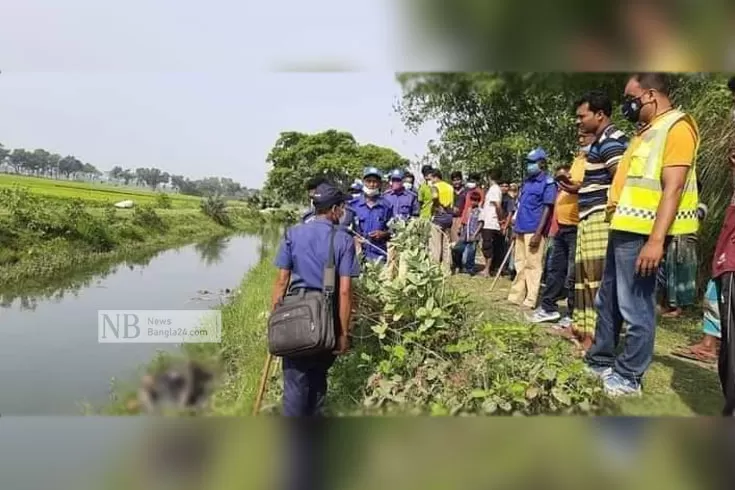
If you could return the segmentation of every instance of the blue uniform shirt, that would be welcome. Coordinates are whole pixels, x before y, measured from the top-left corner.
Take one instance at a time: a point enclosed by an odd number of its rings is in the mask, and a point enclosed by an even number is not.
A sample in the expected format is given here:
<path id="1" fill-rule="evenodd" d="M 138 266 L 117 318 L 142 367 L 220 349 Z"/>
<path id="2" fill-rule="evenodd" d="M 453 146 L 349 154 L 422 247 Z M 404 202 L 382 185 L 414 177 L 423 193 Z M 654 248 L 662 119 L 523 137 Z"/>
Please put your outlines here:
<path id="1" fill-rule="evenodd" d="M 553 178 L 544 172 L 541 172 L 534 176 L 527 178 L 522 187 L 517 206 L 517 214 L 514 229 L 515 233 L 524 234 L 535 233 L 541 220 L 543 212 L 546 206 L 553 206 L 555 202 L 557 192 L 556 185 Z"/>
<path id="2" fill-rule="evenodd" d="M 315 210 L 313 206 L 302 215 L 301 222 L 303 223 L 307 223 L 311 221 L 315 218 Z"/>
<path id="3" fill-rule="evenodd" d="M 418 196 L 414 193 L 406 189 L 395 191 L 391 189 L 384 194 L 384 199 L 391 205 L 393 214 L 396 219 L 406 220 L 412 217 L 417 217 L 419 214 L 419 207 Z"/>
<path id="4" fill-rule="evenodd" d="M 296 225 L 288 229 L 285 236 L 280 245 L 275 261 L 276 268 L 292 271 L 290 290 L 305 288 L 321 290 L 323 286 L 323 272 L 328 260 L 329 240 L 332 223 L 322 217 L 315 217 L 311 222 Z M 357 260 L 354 240 L 342 229 L 338 228 L 335 237 L 334 245 L 335 259 L 335 269 L 339 277 L 358 277 L 360 273 L 359 264 Z"/>
<path id="5" fill-rule="evenodd" d="M 363 196 L 354 203 L 353 208 L 356 216 L 355 223 L 355 231 L 364 238 L 381 250 L 387 251 L 387 240 L 379 240 L 369 239 L 368 235 L 374 231 L 389 231 L 388 223 L 393 217 L 392 207 L 388 201 L 381 197 L 377 199 L 372 207 L 368 206 L 366 198 Z M 369 260 L 374 260 L 386 257 L 372 246 L 367 244 L 363 244 L 363 254 Z"/>

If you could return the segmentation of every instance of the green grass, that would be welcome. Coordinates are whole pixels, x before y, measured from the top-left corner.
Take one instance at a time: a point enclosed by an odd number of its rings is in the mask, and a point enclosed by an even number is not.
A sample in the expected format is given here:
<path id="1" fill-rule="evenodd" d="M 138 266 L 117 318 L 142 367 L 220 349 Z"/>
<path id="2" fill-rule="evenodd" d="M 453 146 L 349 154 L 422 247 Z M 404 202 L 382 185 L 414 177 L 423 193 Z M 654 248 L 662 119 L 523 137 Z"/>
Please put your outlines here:
<path id="1" fill-rule="evenodd" d="M 622 399 L 616 402 L 622 415 L 651 416 L 666 416 L 719 415 L 722 404 L 722 396 L 717 375 L 713 368 L 693 362 L 680 359 L 671 355 L 671 351 L 677 347 L 688 345 L 701 339 L 702 331 L 702 315 L 693 313 L 677 320 L 659 319 L 653 361 L 643 381 L 644 395 L 639 398 Z M 451 284 L 470 295 L 488 320 L 495 322 L 525 322 L 523 315 L 514 306 L 507 303 L 506 299 L 510 284 L 506 279 L 500 279 L 493 292 L 489 292 L 491 281 L 480 277 L 456 276 L 451 279 Z"/>
<path id="2" fill-rule="evenodd" d="M 51 199 L 66 199 L 77 198 L 93 205 L 97 203 L 101 205 L 108 203 L 112 204 L 124 200 L 132 200 L 138 204 L 151 204 L 155 203 L 156 192 L 141 188 L 118 186 L 111 184 L 91 183 L 6 174 L 0 174 L 0 188 L 18 186 L 24 187 L 34 194 Z M 198 207 L 200 198 L 186 195 L 170 193 L 173 208 Z"/>

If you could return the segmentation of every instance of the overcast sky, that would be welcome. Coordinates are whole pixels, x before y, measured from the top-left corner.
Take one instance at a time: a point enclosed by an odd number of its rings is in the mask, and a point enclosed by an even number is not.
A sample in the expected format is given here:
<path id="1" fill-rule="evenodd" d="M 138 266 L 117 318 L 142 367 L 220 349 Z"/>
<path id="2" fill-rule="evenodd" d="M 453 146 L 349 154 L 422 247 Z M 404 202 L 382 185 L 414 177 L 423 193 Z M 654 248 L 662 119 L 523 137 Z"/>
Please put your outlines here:
<path id="1" fill-rule="evenodd" d="M 0 35 L 0 142 L 6 147 L 42 148 L 61 154 L 71 154 L 104 170 L 118 164 L 124 167 L 154 166 L 196 178 L 210 175 L 231 177 L 252 188 L 261 186 L 268 169 L 264 159 L 281 131 L 293 130 L 309 132 L 335 128 L 352 132 L 359 142 L 389 146 L 410 159 L 424 153 L 427 140 L 436 136 L 432 126 L 416 136 L 407 133 L 392 106 L 401 93 L 394 77 L 396 37 L 392 35 L 398 15 L 386 6 L 388 0 L 316 1 L 273 0 L 266 2 L 223 0 L 196 2 L 188 0 L 131 0 L 115 3 L 86 0 L 25 0 L 21 2 L 4 2 L 0 9 L 3 25 Z M 282 71 L 326 65 L 349 70 L 353 73 L 303 73 Z"/>

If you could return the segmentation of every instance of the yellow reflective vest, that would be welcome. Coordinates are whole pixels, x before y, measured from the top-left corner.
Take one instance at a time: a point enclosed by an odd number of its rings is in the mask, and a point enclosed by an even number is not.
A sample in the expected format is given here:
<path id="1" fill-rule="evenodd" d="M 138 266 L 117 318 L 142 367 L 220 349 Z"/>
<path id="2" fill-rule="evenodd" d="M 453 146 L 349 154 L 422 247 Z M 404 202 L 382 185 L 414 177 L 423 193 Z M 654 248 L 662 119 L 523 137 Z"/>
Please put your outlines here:
<path id="1" fill-rule="evenodd" d="M 651 126 L 640 136 L 641 141 L 638 145 L 629 147 L 631 154 L 629 168 L 620 198 L 611 222 L 611 229 L 646 235 L 652 234 L 657 212 L 662 196 L 662 186 L 661 179 L 664 151 L 669 132 L 675 123 L 686 117 L 698 135 L 697 123 L 688 115 L 678 110 L 673 110 L 654 121 Z M 685 184 L 674 221 L 668 232 L 669 235 L 697 234 L 699 226 L 697 207 L 699 203 L 696 181 L 696 156 L 699 144 L 698 136 L 695 151 L 695 158 L 688 172 Z"/>

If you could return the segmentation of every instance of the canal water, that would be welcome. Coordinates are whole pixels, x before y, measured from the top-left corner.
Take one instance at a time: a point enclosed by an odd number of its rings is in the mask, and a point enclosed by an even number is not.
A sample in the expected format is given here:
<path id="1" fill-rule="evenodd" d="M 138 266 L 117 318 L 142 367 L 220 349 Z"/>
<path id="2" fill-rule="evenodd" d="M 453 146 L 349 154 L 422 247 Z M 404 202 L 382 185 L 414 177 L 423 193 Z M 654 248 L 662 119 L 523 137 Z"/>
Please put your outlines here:
<path id="1" fill-rule="evenodd" d="M 162 252 L 143 265 L 119 264 L 71 291 L 62 289 L 40 296 L 0 299 L 0 415 L 73 415 L 82 413 L 81 404 L 85 402 L 97 407 L 107 404 L 113 377 L 132 382 L 140 371 L 140 367 L 153 359 L 159 350 L 172 351 L 178 348 L 175 344 L 99 344 L 97 338 L 97 310 L 160 310 L 205 309 L 219 305 L 226 300 L 226 289 L 237 290 L 246 272 L 261 259 L 261 238 L 249 234 L 221 238 Z"/>

